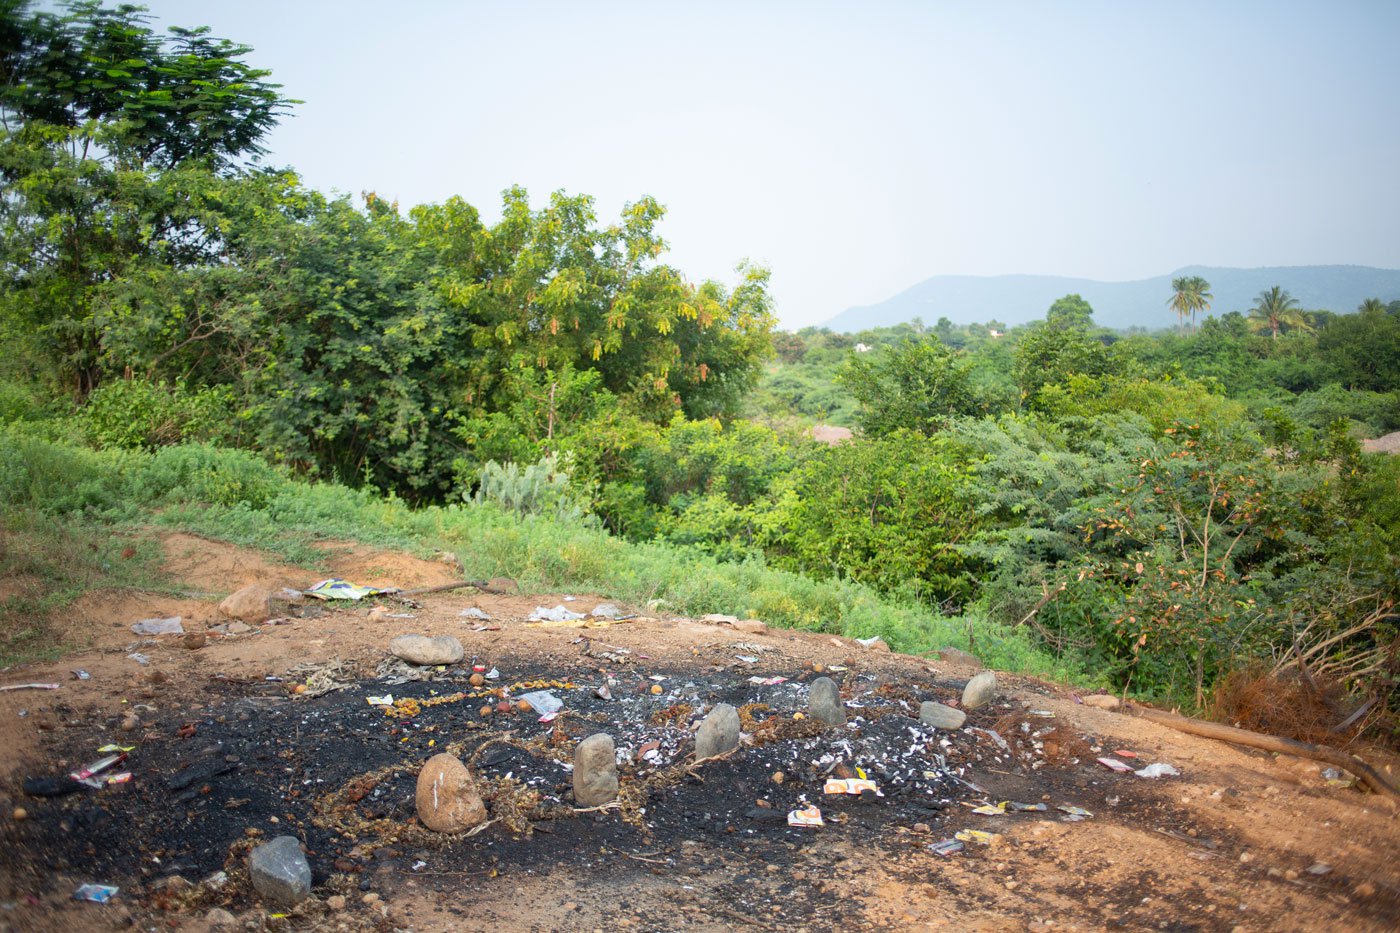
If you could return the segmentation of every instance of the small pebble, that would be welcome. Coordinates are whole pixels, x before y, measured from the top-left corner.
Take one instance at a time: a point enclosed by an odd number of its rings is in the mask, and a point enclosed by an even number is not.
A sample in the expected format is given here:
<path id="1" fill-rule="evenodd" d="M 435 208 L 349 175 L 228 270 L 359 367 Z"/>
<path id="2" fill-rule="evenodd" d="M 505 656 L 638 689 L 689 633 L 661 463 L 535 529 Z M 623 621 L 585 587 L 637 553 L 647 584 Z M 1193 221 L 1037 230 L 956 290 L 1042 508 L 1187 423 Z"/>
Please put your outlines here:
<path id="1" fill-rule="evenodd" d="M 485 679 L 483 675 L 479 673 L 473 673 L 469 679 L 470 684 L 475 687 L 479 687 L 484 685 Z"/>
<path id="2" fill-rule="evenodd" d="M 327 906 L 334 911 L 340 911 L 345 909 L 347 901 L 344 895 L 331 895 L 327 900 Z"/>
<path id="3" fill-rule="evenodd" d="M 659 695 L 664 691 L 660 684 L 653 684 L 650 689 L 651 695 Z"/>
<path id="4" fill-rule="evenodd" d="M 369 892 L 362 896 L 362 903 L 366 905 L 372 905 L 379 901 L 380 897 L 378 893 L 374 892 Z"/>
<path id="5" fill-rule="evenodd" d="M 28 815 L 27 810 L 22 807 L 18 807 L 13 810 L 12 817 L 17 821 L 21 821 L 26 819 Z"/>
<path id="6" fill-rule="evenodd" d="M 771 777 L 772 782 L 779 785 L 783 784 L 786 778 L 785 774 L 781 771 L 776 771 Z"/>

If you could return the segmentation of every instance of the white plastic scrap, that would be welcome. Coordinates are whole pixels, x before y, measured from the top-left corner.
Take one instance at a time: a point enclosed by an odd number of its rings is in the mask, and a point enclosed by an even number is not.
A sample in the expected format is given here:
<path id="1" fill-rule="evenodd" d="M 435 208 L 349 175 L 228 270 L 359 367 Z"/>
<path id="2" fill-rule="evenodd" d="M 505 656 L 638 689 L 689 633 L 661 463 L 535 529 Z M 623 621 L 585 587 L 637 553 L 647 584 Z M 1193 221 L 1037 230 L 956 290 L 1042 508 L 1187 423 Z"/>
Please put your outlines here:
<path id="1" fill-rule="evenodd" d="M 477 607 L 471 607 L 460 611 L 459 616 L 461 617 L 486 621 L 489 621 L 491 617 L 487 612 Z"/>
<path id="2" fill-rule="evenodd" d="M 174 634 L 184 634 L 181 617 L 171 617 L 169 618 L 156 618 L 143 620 L 131 625 L 131 629 L 135 634 L 148 636 Z"/>
<path id="3" fill-rule="evenodd" d="M 583 614 L 570 611 L 561 604 L 552 609 L 540 606 L 536 607 L 527 620 L 536 622 L 543 621 L 565 622 L 578 620 L 584 618 Z"/>
<path id="4" fill-rule="evenodd" d="M 1176 768 L 1170 764 L 1164 763 L 1153 763 L 1135 772 L 1136 775 L 1142 778 L 1156 778 L 1164 776 L 1178 776 L 1181 772 Z"/>

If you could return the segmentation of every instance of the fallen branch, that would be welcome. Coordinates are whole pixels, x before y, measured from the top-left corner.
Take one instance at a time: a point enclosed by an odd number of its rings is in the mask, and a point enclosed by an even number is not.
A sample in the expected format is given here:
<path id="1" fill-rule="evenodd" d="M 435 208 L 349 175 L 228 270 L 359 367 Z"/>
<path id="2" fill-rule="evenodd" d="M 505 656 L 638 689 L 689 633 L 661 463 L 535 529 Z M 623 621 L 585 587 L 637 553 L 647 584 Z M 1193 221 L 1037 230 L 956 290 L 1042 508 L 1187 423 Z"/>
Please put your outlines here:
<path id="1" fill-rule="evenodd" d="M 1390 785 L 1380 773 L 1358 757 L 1334 748 L 1254 732 L 1217 723 L 1211 723 L 1141 706 L 1128 707 L 1135 715 L 1185 733 L 1282 754 L 1290 754 L 1326 762 L 1354 773 L 1377 794 L 1390 800 L 1400 802 L 1400 791 Z"/>
<path id="2" fill-rule="evenodd" d="M 485 590 L 490 581 L 458 581 L 452 583 L 399 591 L 391 595 L 398 597 L 409 597 L 444 592 L 467 587 L 474 587 Z"/>

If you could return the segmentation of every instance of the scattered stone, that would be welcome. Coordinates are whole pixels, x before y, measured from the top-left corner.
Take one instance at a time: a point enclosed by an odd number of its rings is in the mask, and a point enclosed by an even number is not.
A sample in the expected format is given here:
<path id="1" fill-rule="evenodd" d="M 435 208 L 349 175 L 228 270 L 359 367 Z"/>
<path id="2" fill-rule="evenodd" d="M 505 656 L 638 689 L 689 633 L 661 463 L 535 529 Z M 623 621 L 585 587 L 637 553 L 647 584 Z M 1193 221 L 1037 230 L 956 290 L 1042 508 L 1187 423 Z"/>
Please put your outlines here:
<path id="1" fill-rule="evenodd" d="M 820 677 L 812 681 L 808 689 L 808 697 L 809 715 L 829 725 L 837 726 L 845 725 L 847 718 L 836 683 L 830 677 Z"/>
<path id="2" fill-rule="evenodd" d="M 1353 894 L 1359 897 L 1368 898 L 1373 897 L 1376 893 L 1376 887 L 1371 881 L 1364 881 L 1353 887 Z"/>
<path id="3" fill-rule="evenodd" d="M 273 616 L 271 604 L 272 592 L 264 586 L 253 584 L 236 591 L 222 601 L 218 608 L 220 613 L 229 618 L 247 622 L 264 622 Z"/>
<path id="4" fill-rule="evenodd" d="M 416 806 L 418 817 L 425 827 L 435 832 L 452 833 L 462 832 L 485 821 L 487 812 L 471 773 L 463 763 L 451 754 L 441 753 L 430 758 L 420 771 L 416 789 Z"/>
<path id="5" fill-rule="evenodd" d="M 28 818 L 28 813 L 26 809 L 22 807 L 16 807 L 12 812 L 13 819 L 17 821 L 22 821 Z"/>
<path id="6" fill-rule="evenodd" d="M 227 633 L 231 635 L 239 635 L 251 633 L 256 630 L 250 625 L 241 621 L 233 621 L 226 626 Z"/>
<path id="7" fill-rule="evenodd" d="M 938 729 L 953 730 L 961 728 L 966 720 L 966 712 L 934 701 L 926 701 L 920 704 L 919 720 L 925 724 Z"/>
<path id="8" fill-rule="evenodd" d="M 977 657 L 954 647 L 944 647 L 939 650 L 938 655 L 942 660 L 980 669 L 983 665 Z"/>
<path id="9" fill-rule="evenodd" d="M 465 657 L 464 649 L 458 639 L 450 636 L 442 636 L 430 637 L 418 634 L 409 634 L 396 637 L 390 641 L 389 649 L 392 654 L 409 663 L 422 666 L 432 666 L 458 663 Z"/>
<path id="10" fill-rule="evenodd" d="M 577 747 L 574 759 L 573 784 L 575 801 L 581 806 L 587 807 L 598 806 L 616 800 L 618 793 L 618 776 L 614 741 L 609 734 L 598 733 L 582 741 Z"/>
<path id="11" fill-rule="evenodd" d="M 327 900 L 327 905 L 330 910 L 335 911 L 340 911 L 345 909 L 347 902 L 345 895 L 331 895 Z"/>
<path id="12" fill-rule="evenodd" d="M 740 620 L 735 616 L 715 613 L 709 613 L 701 616 L 698 621 L 702 623 L 722 625 L 732 625 Z"/>
<path id="13" fill-rule="evenodd" d="M 121 721 L 119 725 L 120 731 L 127 732 L 134 731 L 140 727 L 141 723 L 139 718 L 133 713 L 128 713 Z"/>
<path id="14" fill-rule="evenodd" d="M 758 634 L 766 632 L 768 627 L 763 621 L 755 619 L 744 619 L 735 621 L 730 623 L 732 627 L 738 631 L 751 634 Z"/>
<path id="15" fill-rule="evenodd" d="M 222 908 L 215 907 L 209 910 L 204 919 L 208 929 L 213 933 L 220 933 L 237 929 L 240 925 L 236 917 L 228 911 Z"/>
<path id="16" fill-rule="evenodd" d="M 1118 697 L 1110 695 L 1096 695 L 1083 696 L 1081 699 L 1084 705 L 1104 710 L 1116 710 L 1121 706 L 1121 702 Z"/>
<path id="17" fill-rule="evenodd" d="M 1316 876 L 1320 876 L 1328 874 L 1333 870 L 1331 865 L 1325 863 L 1317 862 L 1312 865 L 1307 869 L 1308 873 Z"/>
<path id="18" fill-rule="evenodd" d="M 781 771 L 775 771 L 771 777 L 772 782 L 778 785 L 782 785 L 786 779 L 786 775 Z"/>
<path id="19" fill-rule="evenodd" d="M 623 617 L 624 614 L 620 607 L 611 603 L 603 603 L 594 607 L 589 614 L 594 618 L 615 620 Z"/>
<path id="20" fill-rule="evenodd" d="M 459 612 L 460 617 L 484 621 L 490 621 L 491 617 L 487 612 L 477 607 L 470 607 Z"/>
<path id="21" fill-rule="evenodd" d="M 703 720 L 696 735 L 696 757 L 697 761 L 723 754 L 730 751 L 738 746 L 740 730 L 740 720 L 736 709 L 728 704 L 718 704 Z"/>
<path id="22" fill-rule="evenodd" d="M 996 691 L 996 680 L 994 672 L 986 671 L 975 676 L 966 685 L 963 692 L 961 704 L 963 708 L 969 710 L 978 708 L 987 704 L 994 698 Z"/>
<path id="23" fill-rule="evenodd" d="M 280 836 L 253 849 L 248 858 L 248 870 L 253 887 L 263 897 L 284 906 L 293 906 L 310 894 L 312 881 L 311 871 L 298 839 L 292 836 Z"/>
<path id="24" fill-rule="evenodd" d="M 207 643 L 207 637 L 206 632 L 202 631 L 191 631 L 185 634 L 183 641 L 183 645 L 186 649 L 193 650 L 198 650 L 204 648 Z"/>
<path id="25" fill-rule="evenodd" d="M 379 894 L 375 892 L 368 892 L 361 899 L 363 904 L 367 905 L 372 905 L 378 902 L 380 898 Z"/>
<path id="26" fill-rule="evenodd" d="M 502 577 L 494 577 L 487 581 L 487 585 L 483 588 L 484 592 L 495 595 L 514 595 L 518 594 L 518 586 L 513 579 Z"/>

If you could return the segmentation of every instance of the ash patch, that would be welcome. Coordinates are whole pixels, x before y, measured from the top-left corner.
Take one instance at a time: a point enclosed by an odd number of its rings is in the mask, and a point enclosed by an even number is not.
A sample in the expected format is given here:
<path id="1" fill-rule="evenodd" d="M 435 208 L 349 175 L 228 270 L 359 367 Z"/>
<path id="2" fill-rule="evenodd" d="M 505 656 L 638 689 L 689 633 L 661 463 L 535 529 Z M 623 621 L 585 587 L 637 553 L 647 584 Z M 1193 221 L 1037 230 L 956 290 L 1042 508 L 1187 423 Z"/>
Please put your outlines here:
<path id="1" fill-rule="evenodd" d="M 979 710 L 959 732 L 938 732 L 917 721 L 919 701 L 955 699 L 960 683 L 888 683 L 847 671 L 841 683 L 850 723 L 830 729 L 805 717 L 807 671 L 737 671 L 625 671 L 512 669 L 502 660 L 497 680 L 473 686 L 468 671 L 397 684 L 371 679 L 313 699 L 287 698 L 279 685 L 250 685 L 192 716 L 161 719 L 124 765 L 134 773 L 130 783 L 38 802 L 0 860 L 9 878 L 4 896 L 53 886 L 55 878 L 79 877 L 121 885 L 129 899 L 157 907 L 172 875 L 198 881 L 227 873 L 226 883 L 196 886 L 190 904 L 244 907 L 254 900 L 241 865 L 251 845 L 287 833 L 304 840 L 320 897 L 389 889 L 404 877 L 461 894 L 461 879 L 566 870 L 605 881 L 643 871 L 674 879 L 678 900 L 703 899 L 712 911 L 802 920 L 839 907 L 833 896 L 807 887 L 795 898 L 791 874 L 807 853 L 841 842 L 867 850 L 891 834 L 923 823 L 937 837 L 968 821 L 959 802 L 987 800 L 971 769 L 1010 767 L 1017 756 L 1036 756 L 1034 729 L 1022 730 L 1014 745 L 992 729 L 1008 707 Z M 493 822 L 475 836 L 439 836 L 417 825 L 413 799 L 417 773 L 425 759 L 444 750 L 459 755 L 479 777 Z M 596 731 L 612 734 L 618 749 L 622 792 L 616 807 L 580 812 L 572 800 L 570 771 L 575 743 Z M 695 764 L 693 729 L 718 702 L 739 708 L 747 743 L 723 758 Z M 66 732 L 60 754 L 70 760 L 85 758 L 110 738 L 96 725 Z M 564 701 L 564 710 L 548 723 L 514 705 L 521 693 L 547 689 Z M 826 795 L 825 780 L 864 775 L 875 781 L 881 794 Z M 815 829 L 788 826 L 788 811 L 819 806 L 826 825 Z M 387 710 L 367 700 L 391 691 L 396 704 Z"/>

